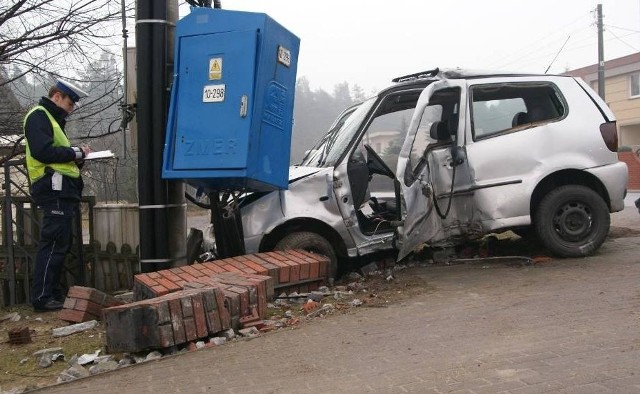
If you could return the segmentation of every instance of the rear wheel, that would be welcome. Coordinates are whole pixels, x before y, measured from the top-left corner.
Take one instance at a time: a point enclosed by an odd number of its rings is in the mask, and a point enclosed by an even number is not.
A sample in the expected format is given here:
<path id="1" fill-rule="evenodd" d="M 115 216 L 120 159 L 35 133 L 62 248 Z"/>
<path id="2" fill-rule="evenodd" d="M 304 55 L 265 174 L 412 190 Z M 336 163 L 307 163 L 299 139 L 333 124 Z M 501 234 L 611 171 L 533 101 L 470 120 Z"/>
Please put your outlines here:
<path id="1" fill-rule="evenodd" d="M 609 231 L 610 217 L 608 208 L 603 198 L 591 189 L 581 185 L 566 185 L 553 190 L 545 196 L 538 207 L 535 217 L 535 224 L 538 237 L 547 248 L 556 255 L 563 257 L 580 257 L 590 255 L 602 245 Z"/>
<path id="2" fill-rule="evenodd" d="M 321 254 L 329 258 L 327 278 L 336 278 L 338 261 L 336 252 L 329 241 L 321 235 L 313 232 L 294 232 L 286 236 L 279 241 L 274 248 L 275 250 L 298 249 L 302 249 L 312 253 Z"/>

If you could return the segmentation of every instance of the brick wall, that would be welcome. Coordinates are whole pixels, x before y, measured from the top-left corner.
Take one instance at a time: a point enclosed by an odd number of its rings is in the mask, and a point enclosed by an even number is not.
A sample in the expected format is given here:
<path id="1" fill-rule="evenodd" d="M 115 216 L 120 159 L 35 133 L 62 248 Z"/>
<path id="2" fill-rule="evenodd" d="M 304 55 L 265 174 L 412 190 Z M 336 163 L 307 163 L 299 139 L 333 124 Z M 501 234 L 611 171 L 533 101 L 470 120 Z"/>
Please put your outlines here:
<path id="1" fill-rule="evenodd" d="M 108 352 L 133 352 L 181 345 L 213 336 L 223 330 L 259 325 L 267 313 L 267 301 L 273 298 L 276 290 L 306 292 L 317 289 L 326 278 L 329 261 L 327 257 L 300 250 L 287 250 L 247 255 L 136 275 L 134 279 L 134 303 L 118 306 L 106 307 L 101 310 L 106 327 L 107 347 Z M 70 307 L 73 300 L 67 298 Z"/>
<path id="2" fill-rule="evenodd" d="M 624 152 L 618 152 L 619 160 L 626 163 L 629 171 L 629 179 L 627 188 L 631 191 L 636 191 L 640 190 L 640 160 L 634 152 L 630 151 Z"/>

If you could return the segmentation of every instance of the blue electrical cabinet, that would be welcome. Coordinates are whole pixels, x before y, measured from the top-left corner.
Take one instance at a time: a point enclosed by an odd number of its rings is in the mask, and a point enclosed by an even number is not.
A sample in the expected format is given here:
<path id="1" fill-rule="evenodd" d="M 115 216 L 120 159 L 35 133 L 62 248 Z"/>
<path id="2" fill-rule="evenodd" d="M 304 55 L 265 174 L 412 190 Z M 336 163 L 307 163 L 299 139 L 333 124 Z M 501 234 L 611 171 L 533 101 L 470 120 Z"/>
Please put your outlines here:
<path id="1" fill-rule="evenodd" d="M 297 37 L 265 14 L 206 8 L 193 8 L 190 14 L 178 21 L 176 28 L 175 57 L 175 69 L 164 150 L 162 176 L 166 179 L 181 179 L 210 191 L 234 190 L 265 191 L 287 188 L 297 62 L 300 41 Z"/>

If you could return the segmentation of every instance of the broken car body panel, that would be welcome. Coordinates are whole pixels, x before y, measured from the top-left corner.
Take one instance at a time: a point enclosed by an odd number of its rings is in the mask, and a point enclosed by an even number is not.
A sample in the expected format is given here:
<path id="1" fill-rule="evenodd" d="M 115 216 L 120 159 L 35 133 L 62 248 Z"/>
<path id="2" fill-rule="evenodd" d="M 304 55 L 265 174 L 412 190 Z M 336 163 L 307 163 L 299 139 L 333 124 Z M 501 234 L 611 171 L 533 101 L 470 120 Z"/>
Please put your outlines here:
<path id="1" fill-rule="evenodd" d="M 452 214 L 458 219 L 451 222 L 439 217 L 433 207 L 433 194 L 438 199 L 443 188 L 447 188 L 447 176 L 442 176 L 443 168 L 453 173 L 453 167 L 447 165 L 446 159 L 438 158 L 439 150 L 426 148 L 425 171 L 414 177 L 408 177 L 412 144 L 408 136 L 399 159 L 398 174 L 404 174 L 403 195 L 407 209 L 407 217 L 400 233 L 403 240 L 399 258 L 403 257 L 421 243 L 437 244 L 460 234 L 486 233 L 496 230 L 529 226 L 532 222 L 532 199 L 539 187 L 559 177 L 579 176 L 596 185 L 603 185 L 611 213 L 623 209 L 627 173 L 625 164 L 618 161 L 616 152 L 609 151 L 598 131 L 587 132 L 585 125 L 598 125 L 615 119 L 609 109 L 601 110 L 593 105 L 593 96 L 584 94 L 584 86 L 572 78 L 559 76 L 521 77 L 469 80 L 467 87 L 471 100 L 462 100 L 460 115 L 461 126 L 456 131 L 457 146 L 464 147 L 465 161 L 454 168 L 460 173 L 471 175 L 471 183 L 457 182 L 447 197 L 452 196 Z M 519 91 L 526 99 L 522 109 L 534 113 L 533 105 L 540 105 L 539 119 L 528 119 L 523 125 L 513 124 L 494 130 L 479 130 L 471 116 L 477 103 L 472 98 L 483 97 L 477 102 L 482 104 L 494 95 L 493 106 L 512 100 Z M 426 88 L 416 108 L 408 135 L 418 133 L 419 123 L 429 99 L 437 90 L 452 86 L 452 81 L 439 81 Z M 472 199 L 459 203 L 461 197 L 470 195 Z M 529 98 L 525 97 L 527 89 L 533 95 Z M 453 225 L 470 226 L 465 230 Z M 546 101 L 555 101 L 551 109 Z M 460 213 L 458 205 L 468 209 Z M 427 207 L 423 211 L 416 207 Z"/>
<path id="2" fill-rule="evenodd" d="M 592 200 L 569 201 L 566 192 L 546 204 L 547 196 L 564 185 L 578 185 L 593 191 L 606 205 L 606 214 L 623 209 L 627 177 L 626 165 L 617 159 L 615 135 L 605 136 L 603 129 L 615 130 L 614 115 L 586 84 L 569 76 L 469 73 L 459 70 L 441 72 L 432 71 L 407 78 L 360 104 L 347 109 L 338 117 L 325 137 L 307 154 L 301 165 L 291 169 L 289 190 L 262 194 L 241 205 L 246 248 L 248 253 L 269 250 L 284 236 L 295 231 L 311 231 L 327 239 L 339 256 L 357 256 L 401 246 L 400 259 L 421 244 L 450 245 L 495 231 L 533 227 L 551 237 L 568 237 L 568 244 L 581 242 L 572 239 L 599 233 L 594 245 L 599 245 L 608 222 L 595 223 L 603 218 L 601 204 Z M 546 213 L 535 222 L 539 206 L 547 204 Z"/>

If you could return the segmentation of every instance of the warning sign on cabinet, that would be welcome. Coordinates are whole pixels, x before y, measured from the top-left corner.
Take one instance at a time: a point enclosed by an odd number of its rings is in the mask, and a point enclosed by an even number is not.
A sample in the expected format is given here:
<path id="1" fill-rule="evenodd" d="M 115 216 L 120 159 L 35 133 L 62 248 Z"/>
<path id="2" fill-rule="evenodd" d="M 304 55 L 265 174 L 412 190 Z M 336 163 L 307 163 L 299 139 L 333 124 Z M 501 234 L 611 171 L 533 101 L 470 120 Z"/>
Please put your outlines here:
<path id="1" fill-rule="evenodd" d="M 209 71 L 209 80 L 218 80 L 222 78 L 222 58 L 212 58 L 211 60 L 210 58 Z"/>

